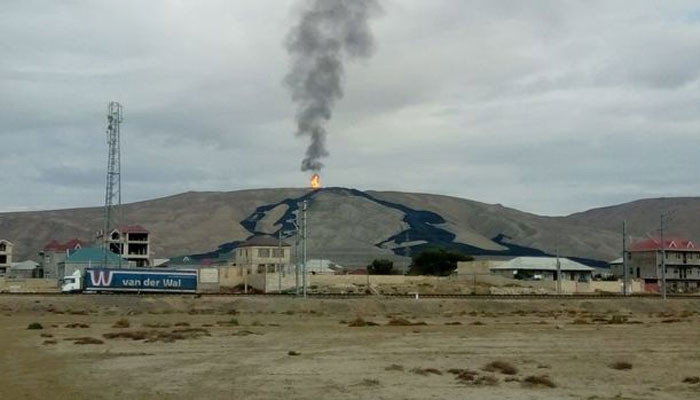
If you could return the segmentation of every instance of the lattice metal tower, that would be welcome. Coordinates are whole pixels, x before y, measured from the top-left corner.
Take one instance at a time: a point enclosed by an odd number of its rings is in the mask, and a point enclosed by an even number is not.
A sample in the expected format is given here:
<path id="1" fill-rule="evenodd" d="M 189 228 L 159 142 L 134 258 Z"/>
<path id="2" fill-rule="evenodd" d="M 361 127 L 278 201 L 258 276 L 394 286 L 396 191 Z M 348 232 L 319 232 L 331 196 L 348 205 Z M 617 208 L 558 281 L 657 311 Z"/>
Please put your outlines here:
<path id="1" fill-rule="evenodd" d="M 107 118 L 108 124 L 106 132 L 107 136 L 108 152 L 104 217 L 103 244 L 105 250 L 110 251 L 109 238 L 110 231 L 118 226 L 121 221 L 121 177 L 120 154 L 120 125 L 123 121 L 123 108 L 118 102 L 110 102 L 108 106 Z M 105 251 L 105 268 L 107 265 L 107 259 L 108 253 Z M 122 246 L 121 239 L 118 246 Z"/>

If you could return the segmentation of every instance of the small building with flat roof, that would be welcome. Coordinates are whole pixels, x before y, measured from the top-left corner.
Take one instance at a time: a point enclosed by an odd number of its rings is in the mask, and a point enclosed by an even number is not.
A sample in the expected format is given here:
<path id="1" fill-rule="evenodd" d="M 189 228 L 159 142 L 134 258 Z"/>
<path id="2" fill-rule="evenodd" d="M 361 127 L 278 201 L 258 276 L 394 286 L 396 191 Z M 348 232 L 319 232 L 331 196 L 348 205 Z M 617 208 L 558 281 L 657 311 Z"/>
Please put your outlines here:
<path id="1" fill-rule="evenodd" d="M 570 259 L 560 257 L 558 262 L 556 257 L 517 257 L 501 264 L 490 268 L 491 273 L 503 276 L 511 279 L 532 280 L 558 280 L 557 272 L 561 270 L 561 281 L 589 282 L 595 269 Z"/>
<path id="2" fill-rule="evenodd" d="M 7 276 L 12 279 L 20 279 L 41 278 L 41 271 L 40 264 L 36 262 L 31 260 L 19 262 L 12 263 L 12 264 L 8 271 Z"/>

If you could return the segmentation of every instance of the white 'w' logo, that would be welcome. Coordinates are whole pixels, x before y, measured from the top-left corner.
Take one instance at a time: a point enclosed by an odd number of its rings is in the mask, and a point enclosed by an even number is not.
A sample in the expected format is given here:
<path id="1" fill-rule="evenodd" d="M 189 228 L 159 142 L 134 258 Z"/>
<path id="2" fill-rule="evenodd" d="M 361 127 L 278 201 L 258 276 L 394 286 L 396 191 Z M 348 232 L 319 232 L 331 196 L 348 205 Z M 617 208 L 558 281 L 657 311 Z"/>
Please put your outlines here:
<path id="1" fill-rule="evenodd" d="M 112 272 L 104 270 L 94 270 L 90 271 L 89 270 L 91 282 L 93 286 L 102 286 L 106 287 L 111 284 L 112 276 Z"/>

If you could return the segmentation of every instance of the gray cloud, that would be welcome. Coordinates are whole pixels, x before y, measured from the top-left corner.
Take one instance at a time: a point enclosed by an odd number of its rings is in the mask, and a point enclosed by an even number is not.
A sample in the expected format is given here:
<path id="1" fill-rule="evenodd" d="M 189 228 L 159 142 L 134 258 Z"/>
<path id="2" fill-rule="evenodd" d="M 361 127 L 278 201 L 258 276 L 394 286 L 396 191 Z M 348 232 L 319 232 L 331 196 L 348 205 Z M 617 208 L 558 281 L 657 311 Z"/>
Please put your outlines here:
<path id="1" fill-rule="evenodd" d="M 345 96 L 335 110 L 323 179 L 329 185 L 442 193 L 461 196 L 547 214 L 560 214 L 651 196 L 698 195 L 697 168 L 699 81 L 700 9 L 695 2 L 611 1 L 567 2 L 383 0 L 384 15 L 372 24 L 379 47 L 372 59 L 346 66 Z M 289 67 L 283 40 L 295 21 L 294 1 L 267 2 L 251 1 L 172 2 L 166 1 L 60 2 L 34 0 L 11 3 L 0 8 L 0 94 L 0 170 L 3 174 L 0 211 L 98 205 L 104 200 L 105 106 L 113 99 L 126 105 L 123 132 L 124 199 L 128 202 L 190 190 L 224 190 L 305 185 L 308 177 L 298 171 L 298 158 L 307 144 L 291 135 L 296 110 L 281 82 Z"/>

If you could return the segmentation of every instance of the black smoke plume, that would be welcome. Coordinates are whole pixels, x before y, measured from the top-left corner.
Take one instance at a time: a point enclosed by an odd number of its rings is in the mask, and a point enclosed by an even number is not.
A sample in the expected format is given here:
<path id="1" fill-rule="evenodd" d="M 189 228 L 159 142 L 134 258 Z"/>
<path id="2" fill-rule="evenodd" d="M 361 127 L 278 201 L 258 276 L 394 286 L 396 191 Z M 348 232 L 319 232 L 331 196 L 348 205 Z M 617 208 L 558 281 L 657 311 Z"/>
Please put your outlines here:
<path id="1" fill-rule="evenodd" d="M 297 136 L 310 136 L 311 141 L 301 166 L 302 171 L 312 170 L 319 171 L 323 166 L 319 159 L 329 155 L 326 146 L 326 124 L 331 118 L 335 102 L 343 96 L 343 59 L 367 58 L 371 55 L 374 47 L 368 20 L 380 11 L 378 0 L 307 0 L 299 21 L 289 32 L 285 46 L 291 58 L 291 69 L 284 81 L 290 89 L 293 101 L 297 104 Z"/>

